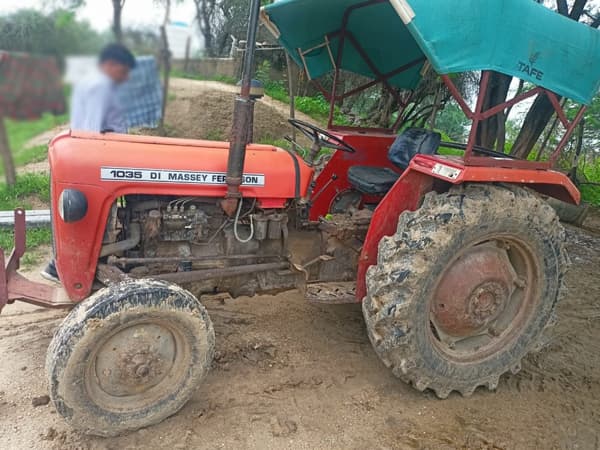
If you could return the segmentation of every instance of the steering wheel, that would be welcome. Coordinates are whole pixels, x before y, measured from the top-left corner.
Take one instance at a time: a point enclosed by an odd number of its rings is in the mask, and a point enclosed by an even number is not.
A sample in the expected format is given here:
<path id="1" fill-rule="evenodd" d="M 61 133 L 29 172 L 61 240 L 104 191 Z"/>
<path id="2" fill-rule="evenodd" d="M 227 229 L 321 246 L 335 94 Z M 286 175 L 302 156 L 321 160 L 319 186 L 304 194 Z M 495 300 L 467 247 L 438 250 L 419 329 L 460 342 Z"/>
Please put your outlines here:
<path id="1" fill-rule="evenodd" d="M 331 148 L 329 149 L 339 150 L 351 153 L 356 153 L 356 149 L 351 146 L 329 132 L 309 123 L 295 119 L 288 119 L 289 123 L 309 139 L 311 140 L 314 146 L 316 145 L 320 147 Z"/>

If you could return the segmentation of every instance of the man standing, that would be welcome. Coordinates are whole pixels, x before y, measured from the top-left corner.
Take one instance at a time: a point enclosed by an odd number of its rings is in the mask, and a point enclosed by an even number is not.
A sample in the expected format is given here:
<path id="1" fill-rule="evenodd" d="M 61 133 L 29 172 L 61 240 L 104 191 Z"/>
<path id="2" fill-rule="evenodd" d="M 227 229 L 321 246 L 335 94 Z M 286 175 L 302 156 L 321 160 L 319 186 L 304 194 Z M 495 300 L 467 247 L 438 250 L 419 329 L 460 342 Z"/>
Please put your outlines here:
<path id="1" fill-rule="evenodd" d="M 128 79 L 130 70 L 134 68 L 136 63 L 133 55 L 125 46 L 118 44 L 110 44 L 103 49 L 99 57 L 98 72 L 92 76 L 83 80 L 74 87 L 71 103 L 71 130 L 93 132 L 106 132 L 127 133 L 127 128 L 122 108 L 118 101 L 117 86 Z M 49 280 L 59 282 L 59 277 L 53 259 L 41 273 L 42 277 Z"/>
<path id="2" fill-rule="evenodd" d="M 99 71 L 92 76 L 83 80 L 75 86 L 72 97 L 71 110 L 71 130 L 97 132 L 104 132 L 108 131 L 126 134 L 127 130 L 122 108 L 118 101 L 117 90 L 118 85 L 128 80 L 130 70 L 134 68 L 136 63 L 133 54 L 125 47 L 119 44 L 110 44 L 102 50 L 99 59 Z"/>

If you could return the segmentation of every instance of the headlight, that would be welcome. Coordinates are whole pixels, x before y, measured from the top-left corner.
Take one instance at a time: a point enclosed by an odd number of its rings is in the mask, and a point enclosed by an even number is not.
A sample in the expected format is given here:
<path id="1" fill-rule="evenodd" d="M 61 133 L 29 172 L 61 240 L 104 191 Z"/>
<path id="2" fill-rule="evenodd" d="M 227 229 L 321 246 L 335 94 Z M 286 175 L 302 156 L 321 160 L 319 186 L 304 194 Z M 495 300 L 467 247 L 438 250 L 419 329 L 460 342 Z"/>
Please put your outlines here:
<path id="1" fill-rule="evenodd" d="M 58 208 L 60 216 L 65 223 L 71 223 L 79 221 L 86 215 L 88 207 L 87 199 L 83 193 L 75 189 L 64 189 L 60 195 L 58 201 Z"/>

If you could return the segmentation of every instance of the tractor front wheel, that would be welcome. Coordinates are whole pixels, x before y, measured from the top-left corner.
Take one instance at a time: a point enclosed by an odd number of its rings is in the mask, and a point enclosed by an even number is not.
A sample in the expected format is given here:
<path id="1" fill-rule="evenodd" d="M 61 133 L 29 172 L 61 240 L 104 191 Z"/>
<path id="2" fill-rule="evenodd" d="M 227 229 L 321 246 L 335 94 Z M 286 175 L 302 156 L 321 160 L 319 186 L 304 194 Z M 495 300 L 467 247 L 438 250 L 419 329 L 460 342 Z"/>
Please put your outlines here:
<path id="1" fill-rule="evenodd" d="M 379 246 L 378 263 L 370 268 L 367 275 L 367 296 L 362 305 L 370 339 L 380 358 L 400 378 L 422 391 L 430 387 L 440 398 L 445 398 L 454 390 L 468 397 L 480 385 L 495 389 L 501 375 L 509 371 L 516 373 L 520 368 L 521 359 L 535 346 L 547 325 L 552 322 L 555 306 L 561 292 L 567 259 L 564 247 L 564 232 L 554 211 L 534 193 L 516 186 L 479 184 L 455 187 L 445 194 L 428 193 L 419 210 L 401 214 L 396 235 L 382 239 Z"/>
<path id="2" fill-rule="evenodd" d="M 51 398 L 59 414 L 72 426 L 82 432 L 102 436 L 113 436 L 157 423 L 177 412 L 190 398 L 208 371 L 212 361 L 214 350 L 214 331 L 206 310 L 192 294 L 174 285 L 158 281 L 138 280 L 124 282 L 101 290 L 74 308 L 54 335 L 48 351 L 46 365 Z"/>

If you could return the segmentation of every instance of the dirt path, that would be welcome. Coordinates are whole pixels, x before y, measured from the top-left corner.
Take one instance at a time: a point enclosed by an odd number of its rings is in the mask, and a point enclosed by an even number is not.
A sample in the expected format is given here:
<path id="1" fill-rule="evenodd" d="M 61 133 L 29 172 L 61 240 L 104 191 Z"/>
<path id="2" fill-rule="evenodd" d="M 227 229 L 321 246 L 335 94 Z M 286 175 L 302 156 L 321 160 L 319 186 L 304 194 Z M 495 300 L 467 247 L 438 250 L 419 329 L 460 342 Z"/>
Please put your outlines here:
<path id="1" fill-rule="evenodd" d="M 66 312 L 45 310 L 25 305 L 9 305 L 0 316 L 0 449 L 186 449 L 286 449 L 600 449 L 600 212 L 594 210 L 584 230 L 568 227 L 568 247 L 573 264 L 567 278 L 568 293 L 558 310 L 558 322 L 541 351 L 525 360 L 521 374 L 503 377 L 496 393 L 480 389 L 468 400 L 453 393 L 447 401 L 438 400 L 430 393 L 421 394 L 395 379 L 376 357 L 367 338 L 359 305 L 311 306 L 296 292 L 225 301 L 205 300 L 217 332 L 217 356 L 208 379 L 183 410 L 160 425 L 117 438 L 103 439 L 80 435 L 65 425 L 50 405 L 34 407 L 31 399 L 47 394 L 44 366 L 46 347 Z M 208 92 L 215 92 L 229 102 L 235 88 L 220 83 L 173 80 L 173 94 L 190 107 Z M 282 117 L 287 117 L 287 105 L 276 105 Z"/>
<path id="2" fill-rule="evenodd" d="M 64 313 L 20 305 L 8 306 L 0 317 L 0 449 L 154 449 L 159 448 L 334 449 L 595 449 L 600 443 L 600 229 L 585 231 L 568 227 L 568 246 L 573 264 L 568 276 L 568 295 L 560 305 L 558 323 L 542 351 L 527 358 L 519 375 L 504 377 L 496 393 L 479 389 L 469 400 L 454 394 L 446 401 L 437 400 L 431 393 L 421 394 L 395 379 L 376 357 L 368 343 L 359 306 L 310 306 L 296 292 L 221 302 L 214 300 L 206 301 L 217 332 L 218 355 L 206 383 L 180 413 L 157 426 L 119 438 L 103 439 L 83 436 L 70 430 L 49 406 L 32 407 L 32 397 L 46 394 L 44 366 L 45 350 Z M 590 223 L 595 224 L 600 216 L 596 211 Z"/>
<path id="3" fill-rule="evenodd" d="M 193 80 L 178 78 L 172 78 L 170 81 L 170 92 L 175 95 L 175 100 L 181 96 L 190 97 L 195 97 L 199 94 L 203 94 L 207 91 L 219 91 L 234 94 L 239 92 L 239 87 L 234 86 L 214 81 L 209 81 Z M 289 117 L 290 107 L 289 105 L 267 96 L 258 101 L 269 106 L 286 118 Z M 317 123 L 311 117 L 301 112 L 296 111 L 296 117 L 301 120 L 311 123 Z"/>
<path id="4" fill-rule="evenodd" d="M 169 136 L 214 140 L 227 140 L 231 129 L 231 120 L 235 94 L 239 89 L 234 86 L 212 81 L 202 81 L 183 79 L 173 79 L 170 85 L 169 100 L 165 117 L 166 128 Z M 270 143 L 291 134 L 292 129 L 287 120 L 289 116 L 289 105 L 280 102 L 268 97 L 264 97 L 255 104 L 254 125 L 254 142 Z M 297 118 L 313 123 L 313 119 L 303 113 L 297 113 Z"/>

